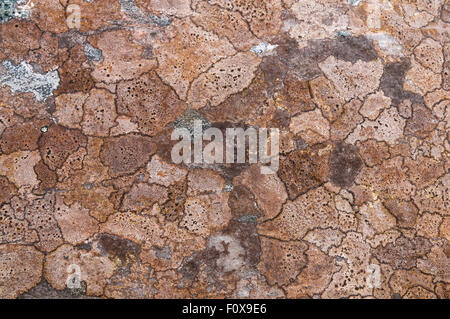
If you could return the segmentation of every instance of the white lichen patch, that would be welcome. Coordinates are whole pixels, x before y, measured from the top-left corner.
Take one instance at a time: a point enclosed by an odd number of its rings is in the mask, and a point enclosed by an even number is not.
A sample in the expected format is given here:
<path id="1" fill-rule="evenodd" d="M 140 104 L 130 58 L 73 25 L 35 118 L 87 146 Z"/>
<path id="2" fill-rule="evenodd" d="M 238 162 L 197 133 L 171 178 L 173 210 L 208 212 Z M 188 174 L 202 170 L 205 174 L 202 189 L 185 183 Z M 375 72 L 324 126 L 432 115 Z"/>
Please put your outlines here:
<path id="1" fill-rule="evenodd" d="M 250 49 L 250 51 L 260 56 L 272 55 L 273 54 L 273 50 L 279 46 L 277 45 L 273 45 L 269 43 L 265 42 L 260 42 L 258 45 L 254 46 Z"/>
<path id="2" fill-rule="evenodd" d="M 11 91 L 14 93 L 18 91 L 21 92 L 32 92 L 35 96 L 36 100 L 41 101 L 45 101 L 48 97 L 53 95 L 53 91 L 59 87 L 60 79 L 57 70 L 43 74 L 41 74 L 33 71 L 32 66 L 24 61 L 17 66 L 9 60 L 5 60 L 2 64 L 2 68 L 0 68 L 0 81 L 2 86 L 6 85 L 10 87 Z"/>

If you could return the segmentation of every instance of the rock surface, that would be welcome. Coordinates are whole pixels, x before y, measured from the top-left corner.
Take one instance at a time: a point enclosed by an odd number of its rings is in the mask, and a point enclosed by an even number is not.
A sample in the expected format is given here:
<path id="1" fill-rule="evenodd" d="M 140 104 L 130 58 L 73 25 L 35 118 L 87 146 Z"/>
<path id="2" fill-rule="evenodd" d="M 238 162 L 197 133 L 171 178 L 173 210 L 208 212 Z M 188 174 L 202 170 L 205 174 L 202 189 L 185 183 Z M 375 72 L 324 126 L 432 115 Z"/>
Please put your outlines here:
<path id="1" fill-rule="evenodd" d="M 25 11 L 1 11 L 0 24 L 0 298 L 450 298 L 450 7 L 448 1 L 395 1 L 395 5 L 369 5 L 368 1 L 282 0 L 201 0 L 155 1 L 134 0 L 68 1 L 39 1 Z M 172 160 L 174 141 L 170 138 L 174 128 L 184 128 L 189 136 L 196 133 L 195 123 L 200 120 L 202 133 L 213 127 L 224 134 L 228 128 L 279 128 L 279 166 L 274 174 L 263 174 L 262 163 L 180 163 Z"/>

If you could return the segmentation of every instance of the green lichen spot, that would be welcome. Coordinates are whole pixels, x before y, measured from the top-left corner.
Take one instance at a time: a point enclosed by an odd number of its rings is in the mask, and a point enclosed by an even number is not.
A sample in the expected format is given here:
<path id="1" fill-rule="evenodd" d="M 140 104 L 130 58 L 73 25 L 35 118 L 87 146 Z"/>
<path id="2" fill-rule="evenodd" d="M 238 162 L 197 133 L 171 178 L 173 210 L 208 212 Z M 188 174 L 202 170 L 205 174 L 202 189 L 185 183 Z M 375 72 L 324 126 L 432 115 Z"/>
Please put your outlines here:
<path id="1" fill-rule="evenodd" d="M 29 11 L 17 8 L 16 4 L 18 3 L 18 0 L 2 0 L 2 2 L 0 2 L 0 23 L 3 23 L 8 21 L 12 19 L 24 19 L 29 17 Z"/>

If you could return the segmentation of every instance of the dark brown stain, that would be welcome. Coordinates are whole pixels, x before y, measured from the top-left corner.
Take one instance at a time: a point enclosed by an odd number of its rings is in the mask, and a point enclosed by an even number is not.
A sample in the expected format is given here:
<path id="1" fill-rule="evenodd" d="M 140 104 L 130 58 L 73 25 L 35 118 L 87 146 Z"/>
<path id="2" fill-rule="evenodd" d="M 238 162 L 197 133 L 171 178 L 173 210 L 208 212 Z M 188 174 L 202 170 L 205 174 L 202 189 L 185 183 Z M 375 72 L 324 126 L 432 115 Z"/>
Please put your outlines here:
<path id="1" fill-rule="evenodd" d="M 68 129 L 62 126 L 56 125 L 51 125 L 48 129 L 48 131 L 42 134 L 38 142 L 40 153 L 43 161 L 50 169 L 54 170 L 62 166 L 67 158 L 82 146 L 86 146 L 87 142 L 87 138 L 82 134 L 80 130 L 74 129 Z"/>
<path id="2" fill-rule="evenodd" d="M 316 187 L 325 182 L 328 175 L 328 162 L 329 154 L 325 153 L 319 156 L 318 150 L 322 145 L 316 145 L 316 146 L 308 148 L 296 150 L 290 153 L 285 157 L 280 159 L 280 166 L 278 171 L 278 175 L 285 184 L 290 199 L 294 199 L 299 195 L 311 189 Z"/>
<path id="3" fill-rule="evenodd" d="M 241 218 L 242 216 L 249 215 L 260 217 L 265 214 L 255 205 L 256 201 L 254 196 L 248 188 L 242 185 L 236 185 L 230 193 L 228 200 L 228 205 L 231 210 L 232 216 L 237 219 Z"/>
<path id="4" fill-rule="evenodd" d="M 336 185 L 340 187 L 347 188 L 352 185 L 362 166 L 363 162 L 359 154 L 359 151 L 357 147 L 353 145 L 347 144 L 343 142 L 337 142 L 334 146 L 334 148 L 330 155 L 329 164 L 329 177 L 331 182 Z"/>
<path id="5" fill-rule="evenodd" d="M 412 103 L 424 104 L 423 97 L 417 94 L 403 89 L 406 73 L 410 69 L 411 65 L 409 58 L 404 58 L 399 62 L 387 63 L 384 67 L 383 73 L 380 82 L 380 88 L 383 92 L 385 96 L 390 97 L 392 101 L 392 105 L 397 106 L 404 100 L 408 100 Z"/>

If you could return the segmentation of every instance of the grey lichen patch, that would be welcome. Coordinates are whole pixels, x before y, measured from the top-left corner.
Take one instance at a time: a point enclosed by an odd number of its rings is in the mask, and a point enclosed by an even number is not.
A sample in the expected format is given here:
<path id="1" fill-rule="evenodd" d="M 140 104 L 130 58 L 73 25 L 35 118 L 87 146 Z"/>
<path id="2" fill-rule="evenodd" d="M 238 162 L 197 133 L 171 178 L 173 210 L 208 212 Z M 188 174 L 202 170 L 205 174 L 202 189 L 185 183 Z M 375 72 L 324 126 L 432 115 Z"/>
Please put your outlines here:
<path id="1" fill-rule="evenodd" d="M 155 24 L 162 27 L 168 26 L 172 22 L 168 17 L 164 16 L 159 17 L 153 14 L 148 14 L 144 12 L 141 8 L 135 5 L 134 0 L 119 0 L 120 5 L 121 7 L 121 11 L 126 13 L 132 18 L 143 24 Z"/>
<path id="2" fill-rule="evenodd" d="M 84 46 L 84 51 L 86 58 L 90 61 L 101 62 L 103 59 L 102 51 L 101 50 L 94 47 L 89 43 L 86 43 Z"/>
<path id="3" fill-rule="evenodd" d="M 12 19 L 26 19 L 30 17 L 31 13 L 31 8 L 26 6 L 26 1 L 20 0 L 2 0 L 0 3 L 0 23 L 6 22 Z"/>
<path id="4" fill-rule="evenodd" d="M 160 249 L 158 247 L 154 246 L 153 249 L 155 250 L 156 256 L 160 259 L 165 259 L 169 260 L 171 259 L 171 255 L 170 246 L 168 245 L 167 244 L 164 248 Z"/>
<path id="5" fill-rule="evenodd" d="M 93 187 L 94 186 L 93 183 L 91 183 L 87 182 L 83 184 L 83 187 L 88 190 L 91 190 Z"/>
<path id="6" fill-rule="evenodd" d="M 246 222 L 257 223 L 257 216 L 251 215 L 248 214 L 248 215 L 241 216 L 238 220 L 240 222 Z"/>
<path id="7" fill-rule="evenodd" d="M 33 67 L 24 61 L 16 66 L 11 60 L 5 60 L 2 64 L 2 68 L 0 68 L 0 82 L 4 85 L 9 86 L 12 92 L 32 92 L 35 96 L 36 100 L 40 101 L 44 101 L 49 97 L 53 95 L 53 91 L 58 88 L 60 81 L 59 75 L 57 71 L 53 71 L 43 74 L 34 72 Z"/>

